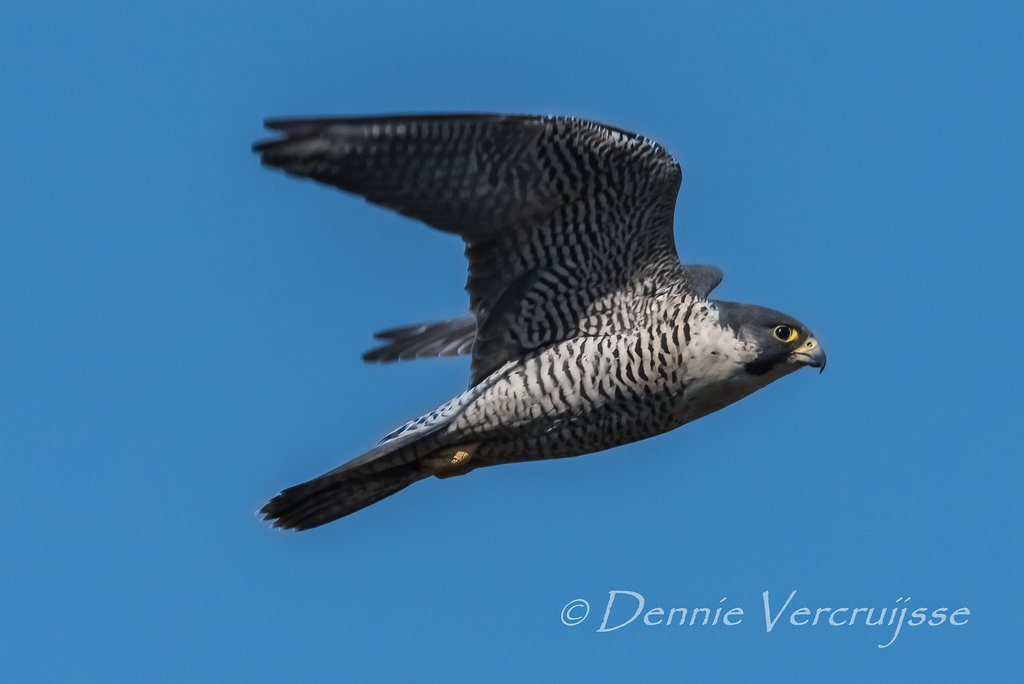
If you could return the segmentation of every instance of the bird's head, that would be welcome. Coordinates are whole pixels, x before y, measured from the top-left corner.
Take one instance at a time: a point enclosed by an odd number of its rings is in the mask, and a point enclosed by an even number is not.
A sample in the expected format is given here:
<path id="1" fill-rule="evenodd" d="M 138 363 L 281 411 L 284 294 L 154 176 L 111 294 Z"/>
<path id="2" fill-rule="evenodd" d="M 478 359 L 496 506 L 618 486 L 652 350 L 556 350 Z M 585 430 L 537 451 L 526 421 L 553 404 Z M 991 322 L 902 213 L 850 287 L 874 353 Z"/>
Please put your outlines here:
<path id="1" fill-rule="evenodd" d="M 805 325 L 791 317 L 774 310 L 760 306 L 718 301 L 716 305 L 719 311 L 719 325 L 731 328 L 741 341 L 753 348 L 756 357 L 746 363 L 745 368 L 750 375 L 761 376 L 771 373 L 780 376 L 804 366 L 819 368 L 822 373 L 826 364 L 826 355 L 821 345 Z"/>

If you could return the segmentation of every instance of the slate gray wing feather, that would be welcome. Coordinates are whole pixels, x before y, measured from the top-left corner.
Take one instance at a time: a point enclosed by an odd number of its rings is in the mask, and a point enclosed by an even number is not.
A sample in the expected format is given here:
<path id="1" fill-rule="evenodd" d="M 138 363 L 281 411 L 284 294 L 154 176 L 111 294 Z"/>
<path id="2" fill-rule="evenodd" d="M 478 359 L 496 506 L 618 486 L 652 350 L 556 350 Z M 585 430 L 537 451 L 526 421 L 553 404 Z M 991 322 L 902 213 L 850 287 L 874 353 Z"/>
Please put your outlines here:
<path id="1" fill-rule="evenodd" d="M 707 299 L 710 294 L 721 282 L 723 278 L 722 270 L 714 266 L 698 264 L 696 265 L 687 265 L 682 267 L 682 279 L 685 284 L 685 288 L 700 299 Z"/>
<path id="2" fill-rule="evenodd" d="M 476 334 L 476 323 L 474 317 L 467 316 L 461 318 L 442 322 L 417 324 L 380 331 L 374 334 L 375 338 L 383 343 L 363 354 L 363 360 L 370 362 L 387 362 L 467 354 L 471 352 Z"/>
<path id="3" fill-rule="evenodd" d="M 673 240 L 673 212 L 682 173 L 677 163 L 660 145 L 640 136 L 585 120 L 551 117 L 484 115 L 428 115 L 270 121 L 266 125 L 284 136 L 255 146 L 264 163 L 364 196 L 368 200 L 464 238 L 470 267 L 467 288 L 475 321 L 473 385 L 509 360 L 570 337 L 638 325 L 628 317 L 642 314 L 643 306 L 621 306 L 624 299 L 650 297 L 659 292 L 686 287 Z"/>

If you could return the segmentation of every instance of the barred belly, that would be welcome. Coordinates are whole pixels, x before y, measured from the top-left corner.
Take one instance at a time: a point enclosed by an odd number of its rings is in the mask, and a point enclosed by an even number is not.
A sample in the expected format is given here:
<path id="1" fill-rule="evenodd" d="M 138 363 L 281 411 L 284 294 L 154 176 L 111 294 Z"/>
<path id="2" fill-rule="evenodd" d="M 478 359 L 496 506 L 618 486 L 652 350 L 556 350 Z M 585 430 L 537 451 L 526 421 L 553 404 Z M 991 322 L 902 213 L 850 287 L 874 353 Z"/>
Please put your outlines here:
<path id="1" fill-rule="evenodd" d="M 482 442 L 477 457 L 479 465 L 580 455 L 639 440 L 666 431 L 679 424 L 678 407 L 683 390 L 680 348 L 673 348 L 670 334 L 640 332 L 579 338 L 555 345 L 507 369 L 464 409 L 449 429 L 471 441 Z"/>

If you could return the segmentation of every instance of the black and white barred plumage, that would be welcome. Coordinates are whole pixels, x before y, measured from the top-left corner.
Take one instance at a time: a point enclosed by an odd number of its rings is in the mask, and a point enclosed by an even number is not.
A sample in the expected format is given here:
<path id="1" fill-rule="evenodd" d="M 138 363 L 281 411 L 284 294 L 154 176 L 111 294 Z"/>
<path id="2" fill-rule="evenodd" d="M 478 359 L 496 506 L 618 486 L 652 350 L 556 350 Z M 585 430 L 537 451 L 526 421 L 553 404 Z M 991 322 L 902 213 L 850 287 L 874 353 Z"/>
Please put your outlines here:
<path id="1" fill-rule="evenodd" d="M 335 186 L 465 239 L 471 317 L 393 329 L 376 334 L 383 344 L 364 355 L 368 361 L 384 361 L 472 353 L 472 379 L 468 390 L 439 408 L 391 433 L 375 449 L 327 474 L 282 492 L 261 511 L 281 527 L 307 529 L 356 511 L 432 474 L 443 478 L 498 463 L 580 455 L 652 436 L 717 410 L 803 365 L 824 366 L 822 349 L 799 322 L 769 309 L 711 301 L 707 297 L 723 276 L 714 266 L 681 266 L 673 242 L 673 213 L 681 178 L 680 165 L 654 141 L 589 121 L 558 117 L 478 115 L 425 115 L 267 122 L 281 137 L 255 146 L 264 164 Z"/>

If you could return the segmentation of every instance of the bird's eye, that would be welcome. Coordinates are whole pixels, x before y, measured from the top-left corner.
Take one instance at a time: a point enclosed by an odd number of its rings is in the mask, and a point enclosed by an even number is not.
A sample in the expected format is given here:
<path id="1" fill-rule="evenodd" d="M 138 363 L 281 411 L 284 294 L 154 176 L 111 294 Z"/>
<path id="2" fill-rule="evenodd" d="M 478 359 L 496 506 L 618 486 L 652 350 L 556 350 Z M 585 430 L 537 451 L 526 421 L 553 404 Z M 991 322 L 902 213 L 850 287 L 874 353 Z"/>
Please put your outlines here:
<path id="1" fill-rule="evenodd" d="M 778 341 L 785 343 L 792 343 L 798 336 L 797 330 L 790 326 L 786 325 L 778 325 L 773 329 L 772 334 Z"/>

